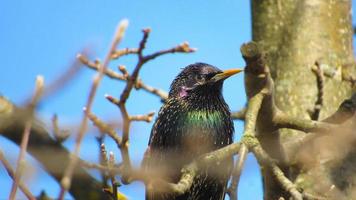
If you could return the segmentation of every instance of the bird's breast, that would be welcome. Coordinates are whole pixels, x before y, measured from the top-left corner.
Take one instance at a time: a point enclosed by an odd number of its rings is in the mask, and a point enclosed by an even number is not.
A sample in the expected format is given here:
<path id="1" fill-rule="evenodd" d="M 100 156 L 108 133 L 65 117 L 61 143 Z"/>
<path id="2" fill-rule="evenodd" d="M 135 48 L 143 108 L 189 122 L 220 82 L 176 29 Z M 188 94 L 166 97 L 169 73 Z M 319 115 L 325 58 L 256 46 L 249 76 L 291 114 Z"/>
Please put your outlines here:
<path id="1" fill-rule="evenodd" d="M 180 139 L 181 144 L 185 149 L 193 154 L 200 154 L 208 152 L 216 149 L 226 145 L 230 143 L 232 133 L 230 130 L 229 123 L 225 122 L 230 120 L 229 117 L 225 116 L 223 112 L 217 111 L 206 111 L 199 110 L 188 112 L 183 118 L 182 122 L 177 125 L 182 127 Z"/>

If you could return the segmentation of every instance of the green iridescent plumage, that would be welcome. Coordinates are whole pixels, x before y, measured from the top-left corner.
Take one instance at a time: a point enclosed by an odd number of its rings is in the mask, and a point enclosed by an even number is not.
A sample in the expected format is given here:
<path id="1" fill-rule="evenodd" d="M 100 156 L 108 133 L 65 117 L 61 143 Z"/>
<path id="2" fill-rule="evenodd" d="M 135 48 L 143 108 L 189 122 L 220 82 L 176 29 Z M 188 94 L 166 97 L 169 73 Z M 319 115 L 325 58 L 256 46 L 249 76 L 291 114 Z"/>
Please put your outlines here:
<path id="1" fill-rule="evenodd" d="M 217 68 L 207 64 L 200 63 L 187 66 L 173 81 L 167 102 L 162 106 L 154 125 L 151 133 L 148 150 L 147 149 L 143 163 L 143 168 L 154 177 L 164 179 L 170 182 L 176 182 L 180 179 L 182 167 L 189 163 L 200 155 L 217 149 L 232 143 L 234 128 L 229 109 L 222 96 L 222 90 L 223 80 L 233 74 L 238 72 L 238 70 L 230 71 L 222 71 Z M 232 157 L 223 162 L 212 166 L 206 166 L 194 180 L 192 187 L 184 194 L 179 196 L 175 196 L 165 193 L 159 193 L 153 190 L 146 191 L 146 200 L 215 200 L 224 199 L 226 186 L 232 166 Z"/>
<path id="2" fill-rule="evenodd" d="M 213 126 L 220 126 L 224 123 L 222 123 L 223 116 L 222 118 L 223 113 L 216 111 L 202 110 L 204 111 L 192 111 L 188 112 L 187 117 L 187 121 L 192 125 L 198 124 L 202 126 L 206 125 L 205 124 Z"/>

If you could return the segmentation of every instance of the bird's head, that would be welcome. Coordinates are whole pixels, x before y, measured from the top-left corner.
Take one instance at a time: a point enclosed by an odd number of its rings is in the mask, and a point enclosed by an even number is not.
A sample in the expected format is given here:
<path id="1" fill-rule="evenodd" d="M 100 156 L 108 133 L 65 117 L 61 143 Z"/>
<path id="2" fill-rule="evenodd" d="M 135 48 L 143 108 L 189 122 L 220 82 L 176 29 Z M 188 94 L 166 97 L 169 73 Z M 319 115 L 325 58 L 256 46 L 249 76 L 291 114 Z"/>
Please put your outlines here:
<path id="1" fill-rule="evenodd" d="M 209 93 L 212 94 L 221 94 L 222 86 L 225 79 L 229 77 L 242 71 L 241 69 L 232 69 L 223 71 L 211 65 L 203 63 L 197 63 L 186 66 L 174 80 L 171 85 L 171 88 L 169 94 L 170 97 L 176 97 L 183 98 L 188 97 L 192 94 L 196 94 L 196 95 Z"/>

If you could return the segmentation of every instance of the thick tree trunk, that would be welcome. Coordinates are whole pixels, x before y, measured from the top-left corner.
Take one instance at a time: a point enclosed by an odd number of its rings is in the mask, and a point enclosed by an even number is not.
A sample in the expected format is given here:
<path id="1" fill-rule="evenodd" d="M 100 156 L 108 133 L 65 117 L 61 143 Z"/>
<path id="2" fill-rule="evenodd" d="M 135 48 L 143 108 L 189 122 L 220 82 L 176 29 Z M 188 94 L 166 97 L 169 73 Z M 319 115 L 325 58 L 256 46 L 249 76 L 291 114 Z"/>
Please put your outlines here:
<path id="1" fill-rule="evenodd" d="M 266 59 L 275 83 L 275 102 L 278 108 L 287 114 L 295 117 L 311 119 L 319 93 L 322 92 L 323 103 L 319 117 L 319 121 L 334 113 L 343 100 L 350 97 L 354 89 L 353 84 L 349 77 L 354 76 L 356 70 L 353 52 L 352 41 L 353 31 L 351 21 L 351 0 L 251 0 L 253 40 L 259 43 L 267 54 Z M 313 160 L 318 160 L 318 164 L 310 166 L 302 158 L 301 165 L 290 167 L 290 163 L 299 162 L 302 156 L 291 156 L 288 149 L 283 148 L 288 142 L 293 141 L 306 134 L 288 129 L 283 129 L 276 133 L 271 133 L 272 128 L 260 116 L 258 124 L 258 134 L 261 144 L 269 154 L 287 165 L 281 166 L 292 181 L 296 181 L 297 186 L 306 191 L 318 194 L 325 194 L 325 190 L 335 191 L 329 197 L 336 196 L 356 199 L 349 190 L 355 186 L 356 169 L 345 169 L 353 165 L 344 165 L 348 161 L 356 162 L 345 158 L 338 168 L 328 162 L 324 163 L 321 161 L 326 151 L 338 146 L 327 145 L 307 148 L 300 151 L 307 151 L 308 157 Z M 283 191 L 270 174 L 268 169 L 263 170 L 264 181 L 265 199 L 277 199 L 284 195 Z M 320 63 L 320 67 L 325 77 L 323 82 L 324 86 L 322 91 L 318 90 L 316 75 L 312 70 L 316 62 Z M 349 176 L 335 176 L 335 174 L 342 174 L 346 170 Z M 251 89 L 254 85 L 246 85 L 247 91 Z M 325 139 L 318 142 L 328 143 Z M 268 115 L 267 112 L 260 115 Z M 300 153 L 296 155 L 306 155 Z"/>

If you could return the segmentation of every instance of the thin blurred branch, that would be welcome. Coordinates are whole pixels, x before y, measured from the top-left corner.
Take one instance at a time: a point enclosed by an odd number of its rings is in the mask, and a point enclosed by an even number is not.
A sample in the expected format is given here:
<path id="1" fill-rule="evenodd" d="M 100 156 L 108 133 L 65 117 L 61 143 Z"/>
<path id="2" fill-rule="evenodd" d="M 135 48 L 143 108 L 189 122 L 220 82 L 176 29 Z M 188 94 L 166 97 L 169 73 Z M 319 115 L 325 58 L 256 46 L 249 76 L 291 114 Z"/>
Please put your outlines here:
<path id="1" fill-rule="evenodd" d="M 150 29 L 144 29 L 143 32 L 143 38 L 140 43 L 139 45 L 138 54 L 138 62 L 132 73 L 127 79 L 125 88 L 124 88 L 116 105 L 119 107 L 123 121 L 123 133 L 122 140 L 120 145 L 120 149 L 121 155 L 123 162 L 123 169 L 124 171 L 122 179 L 123 179 L 123 182 L 126 182 L 126 172 L 130 171 L 131 167 L 131 163 L 130 159 L 128 146 L 129 144 L 129 135 L 130 127 L 131 123 L 129 114 L 126 108 L 126 102 L 130 95 L 131 91 L 135 84 L 138 77 L 139 72 L 144 63 L 143 60 L 142 52 L 145 47 L 146 42 L 150 32 Z"/>
<path id="2" fill-rule="evenodd" d="M 192 48 L 190 47 L 188 42 L 184 42 L 179 45 L 175 47 L 168 49 L 159 51 L 152 54 L 148 55 L 144 57 L 143 56 L 143 61 L 146 62 L 150 60 L 154 59 L 159 56 L 166 54 L 177 53 L 191 53 L 197 51 L 197 49 L 196 48 Z"/>
<path id="3" fill-rule="evenodd" d="M 88 99 L 85 108 L 90 112 L 94 99 L 96 92 L 101 80 L 108 65 L 110 61 L 111 55 L 123 37 L 127 26 L 128 26 L 128 20 L 122 20 L 118 26 L 108 53 L 105 58 L 103 65 L 101 65 L 97 74 L 94 78 L 93 83 L 91 87 Z M 84 115 L 80 125 L 80 128 L 76 140 L 74 152 L 74 156 L 71 156 L 70 162 L 66 169 L 63 177 L 61 183 L 61 190 L 59 195 L 59 199 L 62 200 L 64 199 L 65 192 L 70 188 L 72 175 L 75 167 L 78 161 L 78 156 L 80 149 L 81 142 L 86 132 L 87 120 L 88 119 L 87 115 Z"/>
<path id="4" fill-rule="evenodd" d="M 150 113 L 143 115 L 138 115 L 130 116 L 129 120 L 132 121 L 140 121 L 151 122 L 155 113 L 156 112 L 150 112 Z"/>
<path id="5" fill-rule="evenodd" d="M 149 35 L 150 29 L 143 29 L 144 36 L 139 45 L 139 48 L 134 48 L 132 49 L 128 48 L 121 50 L 115 50 L 112 55 L 112 59 L 117 59 L 124 55 L 133 54 L 137 54 L 139 60 L 131 76 L 127 74 L 122 75 L 110 69 L 106 69 L 104 72 L 107 77 L 114 79 L 124 81 L 131 82 L 126 89 L 126 94 L 130 89 L 129 88 L 134 86 L 137 89 L 143 89 L 161 98 L 162 101 L 165 101 L 168 96 L 167 93 L 159 89 L 157 89 L 144 83 L 138 76 L 138 73 L 142 65 L 150 60 L 154 59 L 159 56 L 167 54 L 176 53 L 190 53 L 196 51 L 196 48 L 191 48 L 187 42 L 185 42 L 175 47 L 169 49 L 163 50 L 144 56 L 142 53 L 147 41 Z M 95 70 L 99 70 L 100 63 L 99 61 L 91 62 L 84 56 L 79 54 L 78 59 L 84 64 L 91 69 Z"/>
<path id="6" fill-rule="evenodd" d="M 114 200 L 118 200 L 117 193 L 118 195 L 118 188 L 120 185 L 118 181 L 116 180 L 115 175 L 114 173 L 109 173 L 110 181 L 111 179 L 112 191 L 112 196 Z M 115 158 L 113 152 L 110 152 L 109 155 L 109 159 L 107 164 L 109 168 L 112 168 L 115 164 Z"/>
<path id="7" fill-rule="evenodd" d="M 263 98 L 265 94 L 262 92 L 260 92 L 249 100 L 246 111 L 245 116 L 245 128 L 242 140 L 241 141 L 241 145 L 239 153 L 239 157 L 237 161 L 236 160 L 236 165 L 233 172 L 233 178 L 230 186 L 227 192 L 229 195 L 231 199 L 237 199 L 237 188 L 243 166 L 247 156 L 248 150 L 253 144 L 251 143 L 256 143 L 257 139 L 255 137 L 255 130 L 257 117 L 262 103 Z"/>
<path id="8" fill-rule="evenodd" d="M 43 123 L 34 116 L 28 144 L 28 152 L 38 161 L 39 161 L 46 171 L 49 174 L 59 182 L 63 176 L 63 169 L 69 162 L 70 152 L 57 141 L 52 138 L 45 127 Z M 20 145 L 24 128 L 29 116 L 29 112 L 27 108 L 17 107 L 8 100 L 3 97 L 0 97 L 0 134 L 15 143 Z M 79 166 L 75 168 L 72 187 L 70 189 L 71 194 L 75 198 L 93 199 L 94 197 L 102 199 L 110 199 L 103 191 L 101 185 L 82 167 Z"/>
<path id="9" fill-rule="evenodd" d="M 234 168 L 232 172 L 232 177 L 230 185 L 227 190 L 227 192 L 230 197 L 230 199 L 235 200 L 239 199 L 238 198 L 238 187 L 240 178 L 244 163 L 246 159 L 248 151 L 246 145 L 242 144 L 238 153 L 239 156 L 234 165 Z"/>
<path id="10" fill-rule="evenodd" d="M 74 79 L 77 74 L 78 76 L 79 71 L 83 68 L 80 66 L 84 65 L 76 59 L 73 59 L 73 60 L 67 69 L 58 77 L 53 81 L 46 87 L 45 86 L 42 98 L 42 101 L 52 95 L 56 93 L 58 93 L 58 91 L 64 88 L 70 81 Z M 86 49 L 84 49 L 79 52 L 83 52 L 80 54 L 86 55 L 90 55 L 90 51 Z"/>
<path id="11" fill-rule="evenodd" d="M 103 172 L 116 174 L 118 175 L 122 173 L 122 168 L 120 167 L 109 167 L 104 163 L 105 164 L 100 164 L 92 163 L 81 160 L 80 163 L 83 167 L 90 169 L 95 169 Z M 104 161 L 106 162 L 109 160 Z M 107 155 L 106 153 L 105 155 Z"/>
<path id="12" fill-rule="evenodd" d="M 97 116 L 90 112 L 86 110 L 85 111 L 85 112 L 88 117 L 93 123 L 100 131 L 101 132 L 109 135 L 116 143 L 116 144 L 121 145 L 121 143 L 122 139 L 114 129 L 110 126 L 98 118 Z"/>
<path id="13" fill-rule="evenodd" d="M 244 108 L 238 111 L 232 112 L 231 115 L 232 119 L 237 120 L 235 119 L 239 120 L 243 120 L 245 119 L 246 109 L 247 108 Z"/>
<path id="14" fill-rule="evenodd" d="M 326 123 L 329 125 L 332 124 L 332 129 L 325 129 L 325 131 L 321 132 L 308 133 L 308 134 L 300 138 L 294 140 L 285 144 L 284 143 L 284 147 L 288 152 L 289 157 L 292 157 L 296 155 L 296 153 L 301 147 L 306 145 L 318 138 L 334 132 L 330 130 L 336 130 L 341 127 L 340 126 L 341 124 L 355 116 L 356 110 L 356 93 L 354 93 L 350 98 L 343 101 L 336 112 L 321 122 Z"/>
<path id="15" fill-rule="evenodd" d="M 8 162 L 4 156 L 3 152 L 0 149 L 0 160 L 2 164 L 5 168 L 10 177 L 14 180 L 15 178 L 15 172 L 12 168 L 10 163 Z M 37 199 L 34 196 L 24 184 L 23 182 L 19 181 L 18 185 L 20 189 L 25 195 L 28 199 L 33 200 Z"/>
<path id="16" fill-rule="evenodd" d="M 153 94 L 159 97 L 163 101 L 165 101 L 167 99 L 168 95 L 165 91 L 158 89 L 146 84 L 140 79 L 139 78 L 135 86 L 136 89 L 141 89 L 141 88 L 148 92 Z M 86 66 L 91 69 L 96 70 L 98 70 L 100 65 L 100 63 L 99 61 L 91 62 L 88 60 L 88 58 L 81 54 L 78 54 L 77 58 Z M 120 74 L 110 69 L 106 69 L 105 74 L 108 77 L 112 79 L 123 81 L 127 81 L 128 79 L 128 74 Z M 126 54 L 121 55 L 122 56 Z"/>
<path id="17" fill-rule="evenodd" d="M 298 130 L 305 132 L 324 132 L 329 130 L 334 129 L 337 127 L 336 125 L 324 122 L 314 121 L 312 120 L 299 118 L 290 116 L 285 114 L 281 112 L 276 112 L 274 116 L 273 117 L 273 121 L 278 128 L 288 128 Z"/>
<path id="18" fill-rule="evenodd" d="M 141 89 L 141 88 L 145 90 L 146 91 L 158 96 L 161 100 L 163 102 L 165 102 L 168 97 L 168 93 L 160 89 L 158 89 L 146 84 L 140 79 L 138 79 L 135 86 L 136 89 Z"/>
<path id="19" fill-rule="evenodd" d="M 78 54 L 77 57 L 78 60 L 86 66 L 91 69 L 98 71 L 100 70 L 100 61 L 97 60 L 94 62 L 89 61 L 87 57 L 86 56 L 82 54 Z M 127 79 L 124 76 L 110 69 L 105 69 L 104 74 L 108 77 L 114 79 L 121 80 L 125 81 Z"/>
<path id="20" fill-rule="evenodd" d="M 251 129 L 252 134 L 245 134 L 243 140 L 247 140 L 250 144 L 252 140 L 252 143 L 249 147 L 256 157 L 259 161 L 261 165 L 261 166 L 265 166 L 271 168 L 273 173 L 277 179 L 284 189 L 286 191 L 288 191 L 295 200 L 302 200 L 302 194 L 297 190 L 295 185 L 284 175 L 282 171 L 275 162 L 263 149 L 255 136 L 254 128 L 251 127 L 250 131 Z M 257 110 L 257 105 L 261 106 L 264 95 L 269 94 L 267 93 L 264 94 L 263 89 L 260 94 L 257 95 L 249 100 L 249 104 L 255 104 Z M 247 110 L 246 117 L 247 118 L 254 116 L 255 116 L 255 121 L 257 118 L 254 112 L 251 112 L 251 115 L 249 113 Z M 245 131 L 247 126 L 248 128 L 249 126 L 250 125 L 245 125 Z M 246 124 L 248 123 L 246 120 Z M 252 127 L 253 123 L 251 123 Z"/>
<path id="21" fill-rule="evenodd" d="M 31 131 L 32 122 L 33 118 L 33 114 L 37 104 L 43 93 L 44 83 L 44 79 L 41 75 L 36 77 L 35 90 L 31 101 L 28 105 L 29 115 L 30 115 L 27 121 L 26 121 L 24 130 L 20 146 L 20 153 L 18 158 L 14 176 L 10 194 L 9 199 L 12 200 L 16 198 L 17 187 L 18 187 L 21 177 L 24 166 L 23 166 L 25 162 L 25 156 Z"/>
<path id="22" fill-rule="evenodd" d="M 273 159 L 270 158 L 268 154 L 264 151 L 260 145 L 257 145 L 251 149 L 254 154 L 262 166 L 267 166 L 271 168 L 274 175 L 285 191 L 289 192 L 293 198 L 293 199 L 297 200 L 301 200 L 303 199 L 302 195 L 297 189 L 297 188 L 293 182 L 287 178 L 283 172 Z"/>
<path id="23" fill-rule="evenodd" d="M 134 48 L 126 48 L 122 49 L 116 50 L 112 53 L 111 58 L 112 59 L 117 59 L 125 55 L 133 54 L 137 54 L 139 50 L 140 49 Z"/>
<path id="24" fill-rule="evenodd" d="M 68 130 L 61 130 L 58 124 L 58 116 L 55 114 L 52 118 L 52 123 L 54 136 L 56 140 L 60 143 L 61 143 L 67 139 L 70 135 L 70 131 Z"/>

